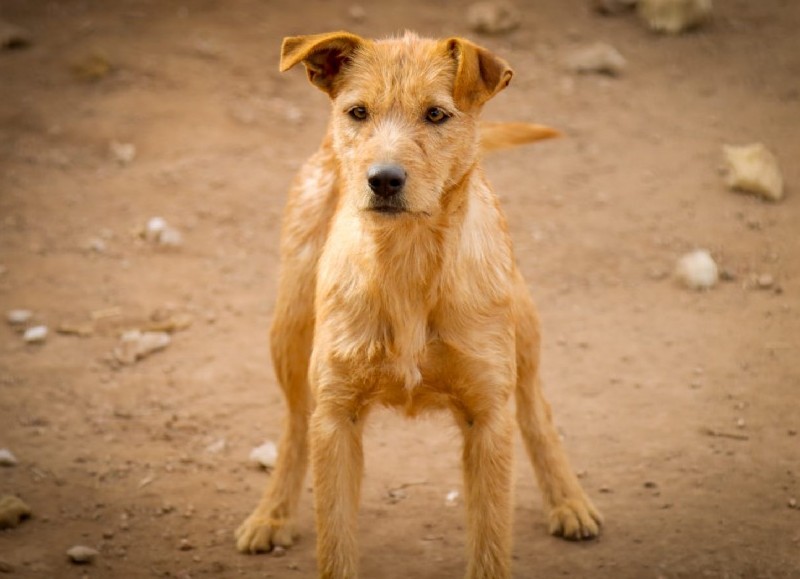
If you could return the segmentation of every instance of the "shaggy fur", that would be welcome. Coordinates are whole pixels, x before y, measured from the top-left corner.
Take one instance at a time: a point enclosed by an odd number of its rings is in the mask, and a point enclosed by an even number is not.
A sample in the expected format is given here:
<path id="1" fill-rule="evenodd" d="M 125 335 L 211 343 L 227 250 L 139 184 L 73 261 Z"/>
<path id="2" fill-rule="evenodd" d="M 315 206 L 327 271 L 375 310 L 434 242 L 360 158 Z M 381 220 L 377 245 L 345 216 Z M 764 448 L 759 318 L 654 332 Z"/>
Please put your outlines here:
<path id="1" fill-rule="evenodd" d="M 292 544 L 292 524 L 309 456 L 312 462 L 320 576 L 330 578 L 357 577 L 356 521 L 363 467 L 362 431 L 371 409 L 377 405 L 395 407 L 410 416 L 436 409 L 450 411 L 463 434 L 463 468 L 468 527 L 468 577 L 500 579 L 510 577 L 512 502 L 513 422 L 508 398 L 516 396 L 517 419 L 549 511 L 551 533 L 575 540 L 597 536 L 601 517 L 581 488 L 566 459 L 539 384 L 539 327 L 536 311 L 514 259 L 505 218 L 479 164 L 482 129 L 487 150 L 553 136 L 554 131 L 529 125 L 479 125 L 478 117 L 483 104 L 507 85 L 513 73 L 504 61 L 464 39 L 428 40 L 412 35 L 374 42 L 344 32 L 284 39 L 280 70 L 304 63 L 311 82 L 331 96 L 332 118 L 321 148 L 302 168 L 290 192 L 281 241 L 282 267 L 271 342 L 274 367 L 290 409 L 277 464 L 261 502 L 236 533 L 238 550 L 254 553 Z M 381 211 L 367 181 L 367 170 L 376 163 L 393 163 L 404 168 L 408 179 L 391 212 Z"/>

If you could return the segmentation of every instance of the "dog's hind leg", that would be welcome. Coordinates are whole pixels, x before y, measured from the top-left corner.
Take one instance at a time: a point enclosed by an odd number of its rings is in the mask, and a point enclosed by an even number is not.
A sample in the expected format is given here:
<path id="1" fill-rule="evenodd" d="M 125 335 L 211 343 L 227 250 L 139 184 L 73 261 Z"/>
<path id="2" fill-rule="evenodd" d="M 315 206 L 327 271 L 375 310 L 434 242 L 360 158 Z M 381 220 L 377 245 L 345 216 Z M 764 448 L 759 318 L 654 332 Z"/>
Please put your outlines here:
<path id="1" fill-rule="evenodd" d="M 598 535 L 602 520 L 601 516 L 584 492 L 567 459 L 552 419 L 550 406 L 543 396 L 538 373 L 539 353 L 539 323 L 533 303 L 523 281 L 519 278 L 517 285 L 517 366 L 516 409 L 523 440 L 549 511 L 549 530 L 552 534 L 575 540 L 592 538 Z"/>
<path id="2" fill-rule="evenodd" d="M 237 549 L 242 552 L 255 552 L 270 551 L 275 545 L 288 546 L 292 544 L 292 524 L 308 464 L 308 422 L 312 404 L 307 377 L 307 370 L 313 331 L 313 284 L 303 287 L 291 278 L 295 272 L 288 272 L 282 278 L 271 331 L 271 350 L 275 371 L 287 403 L 288 413 L 279 445 L 279 453 L 276 465 L 261 500 L 255 510 L 236 531 Z"/>

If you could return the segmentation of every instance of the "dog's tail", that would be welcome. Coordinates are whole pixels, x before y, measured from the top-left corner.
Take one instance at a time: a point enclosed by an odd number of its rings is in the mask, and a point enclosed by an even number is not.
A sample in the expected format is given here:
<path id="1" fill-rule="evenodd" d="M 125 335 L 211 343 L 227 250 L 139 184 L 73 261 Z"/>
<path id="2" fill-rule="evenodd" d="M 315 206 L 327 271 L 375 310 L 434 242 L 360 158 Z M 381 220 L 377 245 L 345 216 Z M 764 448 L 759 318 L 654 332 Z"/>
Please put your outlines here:
<path id="1" fill-rule="evenodd" d="M 520 122 L 495 122 L 481 121 L 480 126 L 481 151 L 485 153 L 561 136 L 559 131 L 542 125 Z"/>

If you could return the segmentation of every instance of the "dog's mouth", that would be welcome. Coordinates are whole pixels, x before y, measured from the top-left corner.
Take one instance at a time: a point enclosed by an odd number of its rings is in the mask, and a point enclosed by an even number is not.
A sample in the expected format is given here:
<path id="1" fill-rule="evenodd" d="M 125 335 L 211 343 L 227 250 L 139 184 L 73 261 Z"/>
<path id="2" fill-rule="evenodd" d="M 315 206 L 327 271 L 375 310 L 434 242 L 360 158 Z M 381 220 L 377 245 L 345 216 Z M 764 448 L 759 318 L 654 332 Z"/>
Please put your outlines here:
<path id="1" fill-rule="evenodd" d="M 393 199 L 377 199 L 373 198 L 370 202 L 367 208 L 367 211 L 385 215 L 395 215 L 409 212 L 408 210 L 401 201 Z"/>

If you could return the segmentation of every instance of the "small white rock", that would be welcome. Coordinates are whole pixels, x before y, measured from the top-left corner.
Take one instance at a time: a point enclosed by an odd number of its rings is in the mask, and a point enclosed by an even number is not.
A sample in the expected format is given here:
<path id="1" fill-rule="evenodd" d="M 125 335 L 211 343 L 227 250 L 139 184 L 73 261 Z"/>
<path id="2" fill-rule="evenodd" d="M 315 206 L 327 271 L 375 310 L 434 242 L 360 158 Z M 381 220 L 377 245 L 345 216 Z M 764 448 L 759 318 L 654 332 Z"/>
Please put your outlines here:
<path id="1" fill-rule="evenodd" d="M 38 326 L 34 326 L 27 329 L 24 334 L 24 338 L 25 342 L 30 343 L 42 343 L 46 340 L 48 332 L 48 326 L 40 325 Z"/>
<path id="2" fill-rule="evenodd" d="M 253 449 L 250 454 L 249 458 L 252 462 L 256 462 L 265 468 L 270 469 L 274 467 L 276 463 L 278 454 L 276 444 L 270 440 L 260 446 Z"/>
<path id="3" fill-rule="evenodd" d="M 132 364 L 141 359 L 155 352 L 166 348 L 171 342 L 171 338 L 169 334 L 165 332 L 142 332 L 139 330 L 131 330 L 124 333 L 121 337 L 118 345 L 113 352 L 114 357 L 122 364 Z"/>
<path id="4" fill-rule="evenodd" d="M 710 289 L 717 283 L 719 276 L 717 265 L 711 256 L 708 251 L 700 249 L 689 253 L 681 257 L 678 262 L 675 271 L 676 277 L 687 287 L 691 289 L 700 290 Z"/>
<path id="5" fill-rule="evenodd" d="M 610 45 L 602 42 L 598 42 L 578 50 L 569 55 L 565 62 L 566 66 L 570 71 L 578 73 L 598 73 L 616 76 L 623 72 L 627 64 L 626 59 L 621 55 L 617 49 Z"/>
<path id="6" fill-rule="evenodd" d="M 21 309 L 14 309 L 7 312 L 7 320 L 9 324 L 14 325 L 21 325 L 26 323 L 30 321 L 33 316 L 33 312 L 29 310 Z"/>
<path id="7" fill-rule="evenodd" d="M 69 557 L 70 561 L 76 564 L 87 564 L 92 563 L 99 554 L 100 553 L 96 550 L 87 546 L 77 545 L 70 548 L 67 552 L 67 556 Z"/>
<path id="8" fill-rule="evenodd" d="M 0 466 L 7 467 L 16 466 L 18 463 L 18 461 L 11 451 L 3 447 L 0 451 Z"/>
<path id="9" fill-rule="evenodd" d="M 109 148 L 112 156 L 115 161 L 121 165 L 127 165 L 133 162 L 136 156 L 136 148 L 134 144 L 130 143 L 123 143 L 115 141 L 112 141 Z"/>
<path id="10" fill-rule="evenodd" d="M 172 227 L 161 217 L 156 216 L 151 218 L 146 224 L 144 232 L 144 238 L 150 242 L 167 247 L 176 247 L 182 245 L 182 236 L 180 232 Z"/>
<path id="11" fill-rule="evenodd" d="M 783 178 L 775 157 L 761 142 L 742 146 L 723 145 L 725 183 L 729 188 L 753 193 L 777 202 L 783 198 L 784 190 Z"/>
<path id="12" fill-rule="evenodd" d="M 451 507 L 456 505 L 459 497 L 459 492 L 456 490 L 452 490 L 448 492 L 445 498 L 445 505 Z"/>
<path id="13" fill-rule="evenodd" d="M 205 449 L 206 452 L 212 454 L 218 454 L 224 451 L 227 447 L 227 442 L 225 438 L 221 438 L 208 445 Z"/>
<path id="14" fill-rule="evenodd" d="M 638 12 L 640 16 L 649 26 L 653 30 L 670 34 L 677 34 L 698 26 L 710 17 L 712 10 L 712 0 L 638 0 Z"/>
<path id="15" fill-rule="evenodd" d="M 470 5 L 467 12 L 467 20 L 471 29 L 479 33 L 494 34 L 499 34 L 511 31 L 519 26 L 520 22 L 520 16 L 519 12 L 511 3 L 501 0 L 478 2 Z"/>

